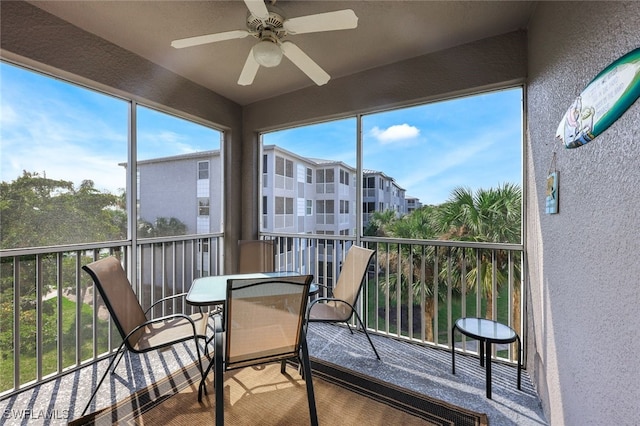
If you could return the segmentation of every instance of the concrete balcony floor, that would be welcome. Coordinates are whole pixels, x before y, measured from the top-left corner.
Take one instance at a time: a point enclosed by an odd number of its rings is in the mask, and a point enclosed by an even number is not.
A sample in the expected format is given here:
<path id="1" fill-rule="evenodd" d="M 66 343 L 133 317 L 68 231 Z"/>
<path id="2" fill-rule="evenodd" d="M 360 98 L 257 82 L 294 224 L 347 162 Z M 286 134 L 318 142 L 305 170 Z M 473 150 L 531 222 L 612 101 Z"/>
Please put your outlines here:
<path id="1" fill-rule="evenodd" d="M 522 391 L 516 388 L 516 367 L 493 362 L 493 399 L 487 399 L 485 395 L 485 374 L 476 357 L 456 355 L 456 375 L 451 375 L 451 357 L 450 352 L 379 336 L 372 336 L 382 360 L 377 360 L 363 333 L 357 332 L 351 335 L 345 327 L 314 323 L 309 326 L 308 338 L 310 355 L 423 394 L 488 415 L 490 425 L 547 425 L 538 396 L 526 371 L 522 374 Z M 93 387 L 108 364 L 108 360 L 103 360 L 42 385 L 1 400 L 0 409 L 3 414 L 3 424 L 23 424 L 61 425 L 80 416 Z M 155 351 L 141 355 L 130 354 L 122 359 L 114 374 L 107 376 L 96 399 L 95 405 L 98 409 L 115 403 L 137 390 L 144 388 L 191 363 L 194 348 L 192 344 L 183 344 L 161 352 Z"/>

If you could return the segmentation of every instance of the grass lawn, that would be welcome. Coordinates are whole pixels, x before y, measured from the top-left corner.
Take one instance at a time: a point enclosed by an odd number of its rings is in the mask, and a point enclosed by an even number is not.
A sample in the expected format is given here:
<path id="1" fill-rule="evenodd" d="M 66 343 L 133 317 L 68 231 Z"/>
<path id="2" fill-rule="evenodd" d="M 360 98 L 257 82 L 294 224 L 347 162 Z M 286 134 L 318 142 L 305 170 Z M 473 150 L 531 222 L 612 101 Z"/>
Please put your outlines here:
<path id="1" fill-rule="evenodd" d="M 375 280 L 369 281 L 368 302 L 368 321 L 370 326 L 375 328 L 377 318 L 377 325 L 380 330 L 385 330 L 386 326 L 384 314 L 376 312 L 376 305 Z M 437 330 L 438 336 L 440 342 L 447 342 L 450 331 L 447 313 L 447 302 L 443 300 L 439 300 L 438 305 L 438 326 Z M 505 285 L 500 291 L 497 300 L 498 321 L 504 323 L 508 323 L 508 290 Z M 484 312 L 486 309 L 486 300 L 482 298 L 480 313 L 476 311 L 476 294 L 468 292 L 466 296 L 466 312 L 464 316 L 471 317 L 479 316 L 484 318 Z M 462 299 L 460 294 L 452 293 L 451 308 L 451 314 L 452 322 L 463 316 L 462 311 Z M 421 310 L 419 304 L 414 306 L 413 316 L 414 318 L 414 336 L 420 336 L 422 316 Z M 396 316 L 396 301 L 390 300 L 389 312 L 390 320 L 389 329 L 390 333 L 397 333 Z M 378 306 L 385 307 L 385 294 L 381 291 L 378 297 Z M 407 335 L 406 312 L 403 313 L 402 335 Z M 406 310 L 406 306 L 402 308 Z"/>
<path id="2" fill-rule="evenodd" d="M 58 337 L 62 339 L 64 347 L 63 352 L 63 366 L 67 367 L 75 364 L 76 356 L 76 303 L 63 297 L 62 304 L 62 325 L 63 335 Z M 49 327 L 53 327 L 52 335 L 46 332 L 43 344 L 42 372 L 44 376 L 58 371 L 55 329 L 56 323 L 57 297 L 43 302 L 51 305 L 53 309 L 43 309 L 44 312 L 52 312 L 48 314 L 43 313 L 43 321 L 45 331 Z M 93 308 L 87 304 L 83 304 L 81 310 L 81 354 L 80 359 L 89 359 L 93 354 L 92 327 Z M 13 388 L 14 365 L 13 354 L 11 348 L 0 348 L 0 392 Z M 21 355 L 20 362 L 20 383 L 23 384 L 36 379 L 36 356 L 35 352 Z M 107 347 L 108 321 L 98 320 L 98 353 L 106 351 Z M 32 330 L 23 330 L 23 335 L 34 335 L 35 324 L 27 324 L 21 323 L 21 327 L 28 327 Z M 11 325 L 3 328 L 3 332 L 12 335 Z"/>

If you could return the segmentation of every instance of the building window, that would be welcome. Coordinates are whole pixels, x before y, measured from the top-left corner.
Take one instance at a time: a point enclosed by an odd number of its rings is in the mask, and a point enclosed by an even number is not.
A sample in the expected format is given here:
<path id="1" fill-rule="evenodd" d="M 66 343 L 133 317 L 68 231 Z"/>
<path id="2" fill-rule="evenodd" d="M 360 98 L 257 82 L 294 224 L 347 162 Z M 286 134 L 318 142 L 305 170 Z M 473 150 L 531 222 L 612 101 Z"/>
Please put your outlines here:
<path id="1" fill-rule="evenodd" d="M 209 179 L 209 161 L 201 161 L 199 162 L 198 163 L 198 179 L 200 180 L 205 179 Z"/>
<path id="2" fill-rule="evenodd" d="M 279 229 L 284 228 L 289 228 L 294 226 L 294 198 L 288 197 L 275 197 L 275 223 L 274 227 Z"/>
<path id="3" fill-rule="evenodd" d="M 321 169 L 316 171 L 316 189 L 318 193 L 334 193 L 334 169 L 330 168 L 328 169 Z"/>
<path id="4" fill-rule="evenodd" d="M 207 198 L 201 197 L 203 198 L 198 198 L 198 216 L 209 216 L 210 206 L 210 201 L 208 197 Z"/>
<path id="5" fill-rule="evenodd" d="M 293 161 L 289 160 L 285 160 L 285 176 L 288 177 L 293 178 Z"/>
<path id="6" fill-rule="evenodd" d="M 284 158 L 279 156 L 276 156 L 275 161 L 275 174 L 277 175 L 284 176 L 284 168 L 285 170 L 284 163 Z"/>
<path id="7" fill-rule="evenodd" d="M 311 184 L 313 183 L 313 178 L 312 180 L 313 172 L 311 168 L 306 168 L 306 183 Z"/>
<path id="8" fill-rule="evenodd" d="M 293 161 L 284 158 L 276 155 L 276 168 L 275 173 L 278 175 L 293 178 Z"/>
<path id="9" fill-rule="evenodd" d="M 348 172 L 344 170 L 340 170 L 340 183 L 345 185 L 349 185 L 349 174 Z"/>
<path id="10" fill-rule="evenodd" d="M 334 181 L 334 169 L 321 169 L 316 171 L 316 179 L 317 183 L 333 183 Z"/>
<path id="11" fill-rule="evenodd" d="M 289 197 L 275 197 L 275 214 L 282 214 L 293 215 L 294 211 L 293 204 L 294 206 L 294 199 Z"/>
<path id="12" fill-rule="evenodd" d="M 366 188 L 375 188 L 375 178 L 373 177 L 368 177 L 364 179 L 364 182 L 363 187 Z"/>
<path id="13" fill-rule="evenodd" d="M 306 209 L 305 213 L 308 217 L 309 216 L 313 214 L 313 200 L 306 200 Z"/>
<path id="14" fill-rule="evenodd" d="M 294 165 L 292 160 L 288 160 L 280 156 L 275 156 L 275 180 L 274 187 L 281 189 L 294 190 L 294 183 L 293 174 Z"/>
<path id="15" fill-rule="evenodd" d="M 334 204 L 335 206 L 334 200 L 317 200 L 316 203 L 316 224 L 325 224 L 327 225 L 335 223 L 334 217 L 335 209 Z"/>

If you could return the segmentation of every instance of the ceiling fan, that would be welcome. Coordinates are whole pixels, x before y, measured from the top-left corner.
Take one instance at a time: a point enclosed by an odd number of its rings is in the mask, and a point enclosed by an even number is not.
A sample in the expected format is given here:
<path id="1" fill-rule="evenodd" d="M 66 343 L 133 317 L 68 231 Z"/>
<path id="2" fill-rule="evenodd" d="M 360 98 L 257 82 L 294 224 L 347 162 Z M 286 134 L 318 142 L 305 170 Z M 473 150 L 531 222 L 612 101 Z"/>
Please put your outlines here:
<path id="1" fill-rule="evenodd" d="M 246 24 L 247 30 L 236 30 L 181 39 L 172 41 L 171 46 L 175 48 L 183 48 L 227 40 L 244 38 L 248 36 L 252 36 L 260 40 L 250 51 L 238 80 L 238 85 L 248 85 L 252 84 L 260 66 L 269 67 L 274 67 L 280 64 L 283 54 L 290 60 L 312 80 L 318 85 L 326 84 L 331 77 L 296 45 L 289 41 L 283 41 L 284 37 L 288 35 L 348 29 L 352 29 L 357 27 L 358 18 L 352 10 L 348 9 L 287 19 L 280 9 L 274 6 L 275 0 L 272 0 L 268 6 L 263 0 L 244 0 L 248 10 Z"/>

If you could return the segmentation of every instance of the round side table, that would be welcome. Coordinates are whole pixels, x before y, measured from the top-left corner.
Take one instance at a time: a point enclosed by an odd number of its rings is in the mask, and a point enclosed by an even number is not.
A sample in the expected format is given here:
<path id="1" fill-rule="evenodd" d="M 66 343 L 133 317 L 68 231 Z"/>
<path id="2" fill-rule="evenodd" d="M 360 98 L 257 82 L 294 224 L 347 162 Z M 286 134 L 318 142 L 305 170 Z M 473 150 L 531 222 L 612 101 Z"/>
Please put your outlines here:
<path id="1" fill-rule="evenodd" d="M 455 347 L 454 332 L 457 330 L 464 335 L 471 338 L 479 341 L 480 366 L 486 365 L 486 397 L 491 399 L 491 345 L 495 343 L 502 344 L 517 342 L 518 365 L 517 376 L 517 388 L 521 390 L 521 343 L 520 338 L 516 332 L 509 326 L 491 320 L 480 318 L 460 318 L 455 323 L 451 331 L 452 374 L 455 374 Z"/>

